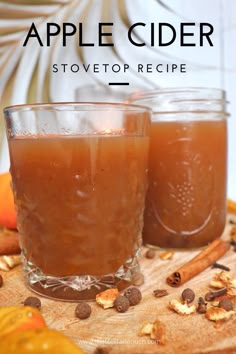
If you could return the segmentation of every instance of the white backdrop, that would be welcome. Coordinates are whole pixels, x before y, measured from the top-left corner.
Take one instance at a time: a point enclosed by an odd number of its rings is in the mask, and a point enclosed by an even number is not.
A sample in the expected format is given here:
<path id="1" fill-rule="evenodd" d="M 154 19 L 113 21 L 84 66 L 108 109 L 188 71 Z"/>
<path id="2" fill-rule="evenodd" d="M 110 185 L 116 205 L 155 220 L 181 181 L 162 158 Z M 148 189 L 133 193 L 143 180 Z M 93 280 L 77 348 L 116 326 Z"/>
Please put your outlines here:
<path id="1" fill-rule="evenodd" d="M 76 91 L 81 91 L 85 85 L 106 85 L 108 81 L 117 79 L 131 82 L 128 89 L 163 87 L 194 86 L 202 86 L 222 88 L 226 90 L 230 103 L 228 109 L 231 115 L 229 122 L 229 155 L 228 196 L 236 200 L 236 160 L 234 156 L 236 149 L 236 140 L 235 136 L 236 128 L 236 39 L 236 0 L 151 0 L 147 1 L 139 0 L 126 0 L 122 2 L 118 0 L 80 0 L 63 0 L 64 6 L 51 0 L 51 5 L 20 5 L 20 0 L 17 5 L 0 2 L 0 27 L 4 29 L 0 34 L 0 96 L 8 94 L 7 103 L 16 104 L 31 102 L 76 100 Z M 208 22 L 214 24 L 214 47 L 180 47 L 178 43 L 172 45 L 168 47 L 132 47 L 124 39 L 127 32 L 128 25 L 139 21 L 147 23 L 154 22 L 170 22 L 177 28 L 180 22 Z M 67 47 L 63 48 L 60 41 L 55 41 L 53 48 L 40 47 L 35 43 L 31 43 L 26 47 L 22 48 L 22 40 L 25 36 L 25 28 L 34 20 L 40 30 L 46 21 L 54 22 L 65 21 L 74 23 L 85 22 L 84 36 L 90 40 L 98 22 L 114 22 L 113 40 L 115 47 L 92 48 L 86 47 L 79 50 L 76 41 L 70 41 Z M 131 67 L 139 63 L 187 63 L 187 74 L 150 74 L 136 75 L 132 70 L 127 74 L 85 74 L 61 73 L 53 74 L 51 68 L 52 63 L 109 63 L 129 63 Z M 0 158 L 0 171 L 6 171 L 9 167 L 6 139 L 4 136 Z M 22 19 L 14 15 L 10 21 L 5 14 L 10 8 L 19 11 L 21 6 L 25 8 L 27 16 Z M 148 32 L 140 28 L 140 38 L 147 36 Z M 6 34 L 7 28 L 16 27 L 16 33 L 10 31 Z M 13 81 L 9 90 L 9 80 Z M 33 83 L 35 78 L 37 74 L 37 83 Z M 198 32 L 198 26 L 196 26 L 196 37 Z M 83 16 L 86 8 L 86 18 Z M 32 18 L 28 15 L 32 11 Z"/>

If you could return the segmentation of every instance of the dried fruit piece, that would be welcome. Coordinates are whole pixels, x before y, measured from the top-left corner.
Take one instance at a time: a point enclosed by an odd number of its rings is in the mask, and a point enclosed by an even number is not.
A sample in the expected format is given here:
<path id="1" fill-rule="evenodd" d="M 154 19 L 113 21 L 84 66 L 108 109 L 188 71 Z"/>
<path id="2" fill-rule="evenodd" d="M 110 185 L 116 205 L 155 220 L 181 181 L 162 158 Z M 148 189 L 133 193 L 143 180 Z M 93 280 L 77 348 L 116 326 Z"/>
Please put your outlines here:
<path id="1" fill-rule="evenodd" d="M 231 300 L 227 298 L 223 298 L 225 299 L 220 300 L 219 305 L 219 307 L 225 309 L 227 311 L 232 311 L 233 309 L 233 304 Z"/>
<path id="2" fill-rule="evenodd" d="M 211 287 L 220 289 L 225 287 L 225 283 L 220 280 L 213 279 L 210 281 L 210 285 Z"/>
<path id="3" fill-rule="evenodd" d="M 228 286 L 232 286 L 232 279 L 230 275 L 229 276 L 228 272 L 224 271 L 220 271 L 222 272 L 218 273 L 218 278 L 225 283 L 226 287 L 228 284 Z"/>
<path id="4" fill-rule="evenodd" d="M 119 293 L 118 289 L 114 288 L 110 289 L 108 289 L 96 295 L 96 302 L 105 309 L 114 307 L 114 302 L 116 298 L 119 294 Z"/>
<path id="5" fill-rule="evenodd" d="M 230 275 L 226 271 L 222 271 L 220 272 L 215 274 L 213 278 L 210 283 L 210 286 L 217 288 L 222 288 L 226 287 L 227 288 L 236 287 L 236 279 L 232 279 Z"/>
<path id="6" fill-rule="evenodd" d="M 142 325 L 142 326 L 139 331 L 139 336 L 150 335 L 150 338 L 156 341 L 160 344 L 164 345 L 166 342 L 166 329 L 164 323 L 158 320 L 157 320 L 152 323 L 150 322 L 144 322 Z"/>
<path id="7" fill-rule="evenodd" d="M 235 214 L 236 212 L 236 202 L 232 201 L 234 200 L 228 199 L 227 200 L 227 211 L 228 213 L 232 213 Z"/>
<path id="8" fill-rule="evenodd" d="M 233 226 L 231 229 L 230 233 L 230 237 L 231 241 L 236 242 L 236 226 Z"/>
<path id="9" fill-rule="evenodd" d="M 153 327 L 153 323 L 149 322 L 144 322 L 142 325 L 142 326 L 139 331 L 139 335 L 141 336 L 146 335 L 150 335 Z"/>
<path id="10" fill-rule="evenodd" d="M 159 257 L 163 260 L 169 260 L 173 258 L 174 252 L 175 251 L 168 251 L 160 253 Z"/>
<path id="11" fill-rule="evenodd" d="M 3 255 L 5 256 L 0 256 L 0 270 L 6 271 L 10 271 L 13 268 L 21 263 L 21 256 L 19 255 L 9 255 L 11 256 Z"/>
<path id="12" fill-rule="evenodd" d="M 160 297 L 167 296 L 169 294 L 167 290 L 165 289 L 157 289 L 153 291 L 153 295 L 156 297 Z"/>
<path id="13" fill-rule="evenodd" d="M 121 295 L 117 297 L 114 302 L 114 307 L 115 307 L 117 311 L 122 313 L 127 311 L 129 307 L 130 304 L 128 298 L 124 296 L 121 296 Z"/>
<path id="14" fill-rule="evenodd" d="M 169 308 L 173 310 L 179 314 L 182 315 L 188 315 L 193 313 L 197 310 L 196 309 L 195 305 L 188 306 L 188 304 L 186 303 L 182 304 L 180 301 L 174 299 L 172 300 L 171 300 L 169 304 Z"/>
<path id="15" fill-rule="evenodd" d="M 181 295 L 183 300 L 184 301 L 188 303 L 194 302 L 193 301 L 195 297 L 195 294 L 193 290 L 189 288 L 185 288 L 187 289 L 184 289 Z"/>
<path id="16" fill-rule="evenodd" d="M 91 311 L 91 307 L 88 303 L 83 302 L 79 303 L 76 307 L 75 312 L 75 316 L 80 319 L 86 319 L 90 317 L 91 313 L 92 309 Z"/>
<path id="17" fill-rule="evenodd" d="M 150 338 L 157 341 L 160 344 L 164 345 L 166 342 L 166 329 L 164 323 L 158 320 L 156 320 L 153 324 L 150 335 Z"/>
<path id="18" fill-rule="evenodd" d="M 151 249 L 148 249 L 145 254 L 145 257 L 149 259 L 153 259 L 154 258 L 156 253 L 155 250 Z"/>
<path id="19" fill-rule="evenodd" d="M 1 275 L 0 276 L 0 287 L 4 286 L 3 285 L 3 279 Z"/>
<path id="20" fill-rule="evenodd" d="M 211 321 L 219 321 L 226 320 L 233 316 L 236 313 L 233 311 L 226 311 L 225 309 L 217 307 L 211 307 L 207 310 L 206 314 L 206 318 Z"/>
<path id="21" fill-rule="evenodd" d="M 38 309 L 39 311 L 41 308 L 41 302 L 39 298 L 30 296 L 31 297 L 27 297 L 24 302 L 24 306 L 30 306 Z"/>
<path id="22" fill-rule="evenodd" d="M 139 289 L 135 287 L 130 287 L 124 292 L 124 296 L 128 298 L 130 305 L 133 306 L 137 305 L 141 300 L 142 299 L 142 295 Z"/>

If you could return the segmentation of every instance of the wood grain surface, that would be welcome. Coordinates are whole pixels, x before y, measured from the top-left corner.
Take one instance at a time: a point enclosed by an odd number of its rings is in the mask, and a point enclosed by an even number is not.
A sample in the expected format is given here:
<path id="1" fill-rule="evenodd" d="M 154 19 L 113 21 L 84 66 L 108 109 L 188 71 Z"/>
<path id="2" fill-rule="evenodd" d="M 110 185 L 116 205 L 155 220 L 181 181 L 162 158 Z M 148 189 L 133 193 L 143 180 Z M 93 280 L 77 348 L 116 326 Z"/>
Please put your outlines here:
<path id="1" fill-rule="evenodd" d="M 213 275 L 220 270 L 209 268 L 179 288 L 172 288 L 166 284 L 166 277 L 178 267 L 196 255 L 200 251 L 176 251 L 172 260 L 163 260 L 158 257 L 161 251 L 157 251 L 154 259 L 147 259 L 144 255 L 145 250 L 143 247 L 140 263 L 146 281 L 140 288 L 143 295 L 142 301 L 138 306 L 132 307 L 125 313 L 118 313 L 113 309 L 104 310 L 95 303 L 91 303 L 92 309 L 92 316 L 86 320 L 79 320 L 75 318 L 74 311 L 77 303 L 68 303 L 51 300 L 41 297 L 43 314 L 49 327 L 56 329 L 62 332 L 82 347 L 87 354 L 95 353 L 96 347 L 106 348 L 108 354 L 153 354 L 157 353 L 174 354 L 197 354 L 204 353 L 219 354 L 236 353 L 236 316 L 217 327 L 211 322 L 206 319 L 204 315 L 196 314 L 185 316 L 181 316 L 173 312 L 168 308 L 168 304 L 171 299 L 179 299 L 184 288 L 189 287 L 195 291 L 196 295 L 195 304 L 199 296 L 203 296 L 209 290 L 209 283 Z M 21 265 L 9 272 L 1 272 L 5 283 L 0 290 L 0 306 L 20 305 L 26 297 L 33 294 L 26 286 L 23 278 Z M 167 341 L 165 345 L 153 343 L 148 337 L 141 337 L 137 335 L 141 326 L 144 321 L 154 322 L 157 318 L 165 324 Z M 230 268 L 230 274 L 232 278 L 236 277 L 236 254 L 231 248 L 219 261 Z M 155 298 L 152 293 L 157 288 L 168 289 L 170 295 L 160 298 Z M 223 238 L 229 239 L 229 232 L 232 225 L 227 223 Z"/>

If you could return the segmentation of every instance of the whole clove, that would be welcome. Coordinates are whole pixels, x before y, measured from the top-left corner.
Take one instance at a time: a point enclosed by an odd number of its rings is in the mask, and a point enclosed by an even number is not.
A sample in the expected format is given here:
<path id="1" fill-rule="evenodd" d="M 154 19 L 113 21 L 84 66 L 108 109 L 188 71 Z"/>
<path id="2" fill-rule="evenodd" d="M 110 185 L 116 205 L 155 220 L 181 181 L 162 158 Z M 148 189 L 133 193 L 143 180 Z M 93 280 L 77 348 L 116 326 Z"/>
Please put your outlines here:
<path id="1" fill-rule="evenodd" d="M 203 298 L 204 297 L 199 297 L 197 311 L 199 314 L 203 314 L 206 313 L 207 309 L 207 302 L 206 304 Z"/>
<path id="2" fill-rule="evenodd" d="M 222 264 L 215 262 L 212 264 L 212 268 L 216 268 L 221 269 L 226 271 L 230 271 L 230 268 Z"/>
<path id="3" fill-rule="evenodd" d="M 223 288 L 217 291 L 211 291 L 205 294 L 205 301 L 212 301 L 216 298 L 221 296 L 227 293 L 227 288 Z"/>

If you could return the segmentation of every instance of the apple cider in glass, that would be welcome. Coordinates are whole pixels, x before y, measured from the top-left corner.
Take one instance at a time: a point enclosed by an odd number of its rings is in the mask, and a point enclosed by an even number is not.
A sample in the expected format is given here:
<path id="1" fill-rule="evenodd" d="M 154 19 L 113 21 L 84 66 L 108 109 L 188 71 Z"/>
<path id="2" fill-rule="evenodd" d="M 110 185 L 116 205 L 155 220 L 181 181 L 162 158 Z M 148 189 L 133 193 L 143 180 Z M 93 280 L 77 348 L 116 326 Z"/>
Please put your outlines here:
<path id="1" fill-rule="evenodd" d="M 94 298 L 95 294 L 107 288 L 129 283 L 138 271 L 137 255 L 140 247 L 145 195 L 147 186 L 147 171 L 149 136 L 149 112 L 143 108 L 121 105 L 94 105 L 84 106 L 77 104 L 74 109 L 78 111 L 89 112 L 90 124 L 85 113 L 82 126 L 73 134 L 52 134 L 53 128 L 48 134 L 24 135 L 9 137 L 9 146 L 11 161 L 11 170 L 15 200 L 18 216 L 18 226 L 26 276 L 32 289 L 47 296 L 68 300 L 88 298 Z M 97 126 L 102 127 L 102 115 L 108 118 L 100 131 L 94 127 L 94 113 L 100 120 Z M 115 114 L 116 126 L 111 125 Z M 44 107 L 44 114 L 52 108 Z M 41 118 L 36 117 L 37 125 Z M 71 110 L 69 103 L 65 108 Z"/>

